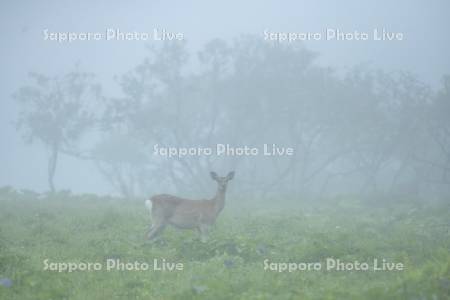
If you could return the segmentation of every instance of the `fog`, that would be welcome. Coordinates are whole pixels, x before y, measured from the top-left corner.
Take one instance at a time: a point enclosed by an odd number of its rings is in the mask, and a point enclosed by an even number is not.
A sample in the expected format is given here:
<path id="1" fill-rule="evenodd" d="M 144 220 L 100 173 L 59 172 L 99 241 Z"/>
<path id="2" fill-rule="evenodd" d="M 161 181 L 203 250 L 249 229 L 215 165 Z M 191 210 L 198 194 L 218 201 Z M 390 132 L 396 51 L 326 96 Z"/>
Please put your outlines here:
<path id="1" fill-rule="evenodd" d="M 0 299 L 383 299 L 449 299 L 450 291 L 450 40 L 449 1 L 152 1 L 0 1 L 0 104 Z"/>
<path id="2" fill-rule="evenodd" d="M 168 192 L 203 198 L 216 189 L 209 177 L 210 170 L 223 174 L 235 169 L 236 177 L 231 193 L 238 197 L 315 197 L 344 194 L 376 195 L 380 194 L 449 196 L 449 101 L 450 41 L 448 11 L 450 5 L 445 1 L 377 1 L 368 2 L 352 1 L 343 6 L 332 1 L 310 2 L 288 2 L 230 1 L 220 4 L 204 1 L 190 3 L 159 1 L 137 2 L 133 4 L 40 2 L 1 3 L 2 46 L 0 50 L 1 70 L 1 162 L 0 185 L 43 192 L 52 188 L 48 181 L 56 151 L 58 155 L 52 176 L 53 189 L 137 197 L 159 192 Z M 104 32 L 107 27 L 124 31 L 152 32 L 154 28 L 183 34 L 183 41 L 84 41 L 62 42 L 44 40 L 44 32 Z M 266 41 L 263 32 L 323 32 L 327 27 L 349 32 L 371 32 L 376 28 L 402 33 L 403 40 L 381 41 L 339 41 L 333 40 L 280 42 Z M 154 154 L 154 145 L 177 148 L 212 148 L 213 155 L 190 155 L 175 157 Z M 258 155 L 218 155 L 214 153 L 218 144 L 258 148 Z M 293 155 L 264 156 L 264 145 L 293 149 Z M 38 102 L 46 95 L 49 102 Z"/>

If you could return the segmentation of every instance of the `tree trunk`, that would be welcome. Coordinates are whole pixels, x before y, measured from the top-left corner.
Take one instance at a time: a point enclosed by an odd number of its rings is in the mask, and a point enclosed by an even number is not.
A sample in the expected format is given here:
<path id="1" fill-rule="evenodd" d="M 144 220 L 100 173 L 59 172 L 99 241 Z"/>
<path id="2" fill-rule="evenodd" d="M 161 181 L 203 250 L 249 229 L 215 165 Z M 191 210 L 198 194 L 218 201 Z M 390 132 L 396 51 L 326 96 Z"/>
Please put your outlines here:
<path id="1" fill-rule="evenodd" d="M 55 192 L 54 179 L 58 157 L 59 149 L 57 142 L 52 145 L 50 156 L 48 162 L 48 181 L 50 192 L 53 193 Z"/>

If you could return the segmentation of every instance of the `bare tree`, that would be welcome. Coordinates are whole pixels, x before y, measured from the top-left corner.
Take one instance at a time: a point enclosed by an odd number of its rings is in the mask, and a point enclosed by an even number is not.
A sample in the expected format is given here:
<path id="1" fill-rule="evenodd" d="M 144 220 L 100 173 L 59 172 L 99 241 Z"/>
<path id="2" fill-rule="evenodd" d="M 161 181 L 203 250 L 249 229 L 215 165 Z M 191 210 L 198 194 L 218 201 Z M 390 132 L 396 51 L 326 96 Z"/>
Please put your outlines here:
<path id="1" fill-rule="evenodd" d="M 80 138 L 94 123 L 93 113 L 89 106 L 100 97 L 101 90 L 99 85 L 91 83 L 94 75 L 76 70 L 60 77 L 49 77 L 41 74 L 31 73 L 32 84 L 22 87 L 13 95 L 20 105 L 20 114 L 17 123 L 17 129 L 23 133 L 24 140 L 28 143 L 39 142 L 46 147 L 49 154 L 48 163 L 48 184 L 51 192 L 55 191 L 54 177 L 55 177 L 59 154 L 64 152 L 72 153 L 76 143 Z"/>

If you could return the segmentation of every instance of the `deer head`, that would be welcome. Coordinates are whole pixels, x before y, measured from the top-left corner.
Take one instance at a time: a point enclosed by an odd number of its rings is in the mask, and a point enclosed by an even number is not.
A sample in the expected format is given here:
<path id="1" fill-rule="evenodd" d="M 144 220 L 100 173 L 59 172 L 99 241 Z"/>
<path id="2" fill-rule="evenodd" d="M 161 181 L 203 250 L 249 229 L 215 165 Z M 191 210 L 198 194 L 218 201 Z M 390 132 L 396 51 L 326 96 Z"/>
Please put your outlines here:
<path id="1" fill-rule="evenodd" d="M 210 177 L 218 183 L 218 190 L 225 191 L 227 187 L 228 181 L 232 180 L 234 177 L 235 172 L 234 171 L 230 171 L 227 176 L 222 177 L 218 176 L 216 172 L 210 172 Z"/>

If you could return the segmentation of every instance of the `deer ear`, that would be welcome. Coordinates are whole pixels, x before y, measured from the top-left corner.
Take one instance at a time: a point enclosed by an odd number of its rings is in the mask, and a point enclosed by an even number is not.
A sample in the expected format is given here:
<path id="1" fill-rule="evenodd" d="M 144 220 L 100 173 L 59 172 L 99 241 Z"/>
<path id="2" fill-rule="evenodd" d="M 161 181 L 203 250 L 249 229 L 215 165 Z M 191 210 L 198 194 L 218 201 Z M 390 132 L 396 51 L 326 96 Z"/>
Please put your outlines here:
<path id="1" fill-rule="evenodd" d="M 216 172 L 210 172 L 210 175 L 213 180 L 217 180 L 218 176 Z"/>
<path id="2" fill-rule="evenodd" d="M 235 173 L 236 172 L 233 171 L 229 172 L 227 176 L 228 180 L 230 180 L 234 178 Z"/>

